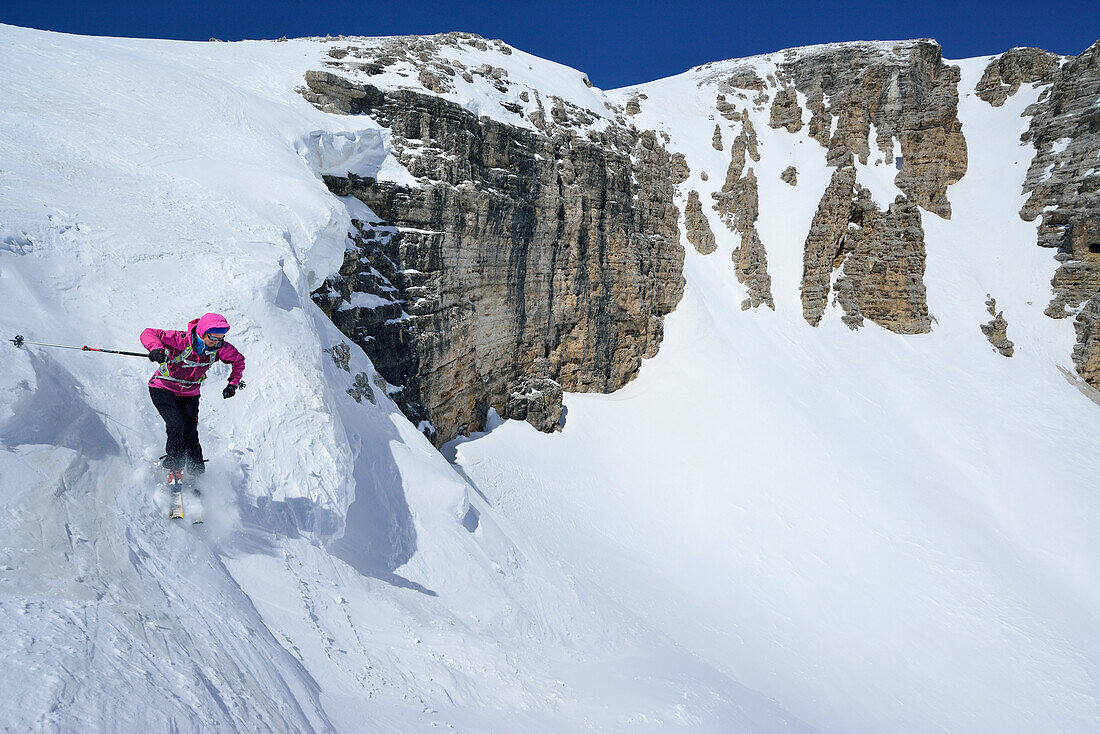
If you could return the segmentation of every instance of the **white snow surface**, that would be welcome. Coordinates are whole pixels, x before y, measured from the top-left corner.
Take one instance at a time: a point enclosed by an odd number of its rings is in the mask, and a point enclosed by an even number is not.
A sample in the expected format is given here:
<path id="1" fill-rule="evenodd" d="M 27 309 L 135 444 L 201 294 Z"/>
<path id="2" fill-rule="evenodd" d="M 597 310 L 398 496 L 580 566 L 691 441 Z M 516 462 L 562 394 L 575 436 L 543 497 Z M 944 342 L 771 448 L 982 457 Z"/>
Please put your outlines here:
<path id="1" fill-rule="evenodd" d="M 767 110 L 749 109 L 760 140 L 760 236 L 767 250 L 777 308 L 745 311 L 730 256 L 737 239 L 712 215 L 719 251 L 704 257 L 687 245 L 685 298 L 666 322 L 664 344 L 634 382 L 612 395 L 568 395 L 565 430 L 552 436 L 497 418 L 487 433 L 453 442 L 442 455 L 397 411 L 369 360 L 313 306 L 308 294 L 341 264 L 351 218 L 374 221 L 367 207 L 329 195 L 318 175 L 345 170 L 403 180 L 384 131 L 367 118 L 322 114 L 295 91 L 332 45 L 314 40 L 225 44 L 89 38 L 0 26 L 0 331 L 36 341 L 136 350 L 143 327 L 178 328 L 207 310 L 225 314 L 247 363 L 246 388 L 230 401 L 218 396 L 223 370 L 205 387 L 200 428 L 209 461 L 205 525 L 169 524 L 153 468 L 164 434 L 144 386 L 153 366 L 135 358 L 0 343 L 0 656 L 0 721 L 14 730 L 73 731 L 822 731 L 1086 732 L 1100 727 L 1097 451 L 1100 405 L 1072 374 L 1073 323 L 1043 316 L 1055 263 L 1018 215 L 1021 183 L 1034 150 L 1019 145 L 1023 110 L 1041 91 L 1027 86 L 997 109 L 972 96 L 986 60 L 964 61 L 960 114 L 969 147 L 969 173 L 950 190 L 952 220 L 924 213 L 932 334 L 900 337 L 871 324 L 852 333 L 831 308 L 818 329 L 804 323 L 798 293 L 803 238 L 831 172 L 816 141 L 767 127 Z M 693 171 L 677 198 L 720 190 L 729 157 L 709 146 L 715 120 L 734 137 L 700 71 L 605 95 L 568 68 L 492 49 L 490 62 L 577 103 L 647 94 L 634 124 L 667 132 Z M 981 335 L 987 292 L 1007 318 L 1016 356 L 1002 358 Z M 858 171 L 880 206 L 894 198 L 892 160 Z M 323 350 L 346 343 L 353 355 L 347 373 Z M 347 394 L 359 374 L 374 386 L 372 401 Z M 800 171 L 796 188 L 778 180 L 789 164 Z M 489 93 L 466 104 L 500 106 Z"/>

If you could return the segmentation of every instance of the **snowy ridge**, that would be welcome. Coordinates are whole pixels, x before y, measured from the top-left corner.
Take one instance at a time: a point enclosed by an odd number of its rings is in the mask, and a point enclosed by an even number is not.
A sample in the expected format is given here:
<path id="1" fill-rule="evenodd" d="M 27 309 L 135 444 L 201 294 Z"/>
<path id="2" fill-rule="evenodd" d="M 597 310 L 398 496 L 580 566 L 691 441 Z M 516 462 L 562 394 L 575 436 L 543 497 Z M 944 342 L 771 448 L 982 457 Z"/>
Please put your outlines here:
<path id="1" fill-rule="evenodd" d="M 318 175 L 343 169 L 402 180 L 384 130 L 368 119 L 321 113 L 297 93 L 306 71 L 321 68 L 332 48 L 385 46 L 386 38 L 207 44 L 77 37 L 0 26 L 0 332 L 40 341 L 134 350 L 142 327 L 178 328 L 207 309 L 225 313 L 247 362 L 245 391 L 222 401 L 220 372 L 205 387 L 200 428 L 209 459 L 206 526 L 169 524 L 151 467 L 164 436 L 144 387 L 153 366 L 139 359 L 0 344 L 0 654 L 0 721 L 16 730 L 145 731 L 765 731 L 1092 731 L 1100 719 L 1096 690 L 1100 612 L 1096 435 L 1100 409 L 1068 379 L 1072 324 L 1042 316 L 1054 264 L 1019 217 L 1020 185 L 1033 151 L 1019 145 L 1023 110 L 1041 91 L 1026 86 L 997 109 L 971 95 L 985 60 L 962 62 L 960 115 L 970 148 L 970 171 L 951 191 L 952 221 L 924 214 L 933 333 L 906 338 L 872 326 L 851 333 L 831 310 L 817 330 L 804 323 L 798 298 L 802 241 L 830 173 L 816 141 L 767 126 L 767 111 L 745 103 L 759 137 L 760 236 L 767 249 L 777 308 L 745 311 L 730 255 L 739 242 L 709 208 L 730 159 L 709 145 L 716 123 L 728 143 L 736 128 L 718 115 L 698 71 L 603 95 L 576 71 L 469 37 L 438 52 L 451 61 L 506 69 L 512 85 L 501 92 L 489 71 L 441 96 L 512 124 L 528 124 L 535 90 L 593 112 L 595 127 L 609 123 L 636 88 L 648 94 L 631 123 L 664 132 L 692 169 L 678 196 L 699 190 L 719 251 L 705 257 L 685 243 L 685 299 L 666 321 L 664 345 L 632 384 L 612 395 L 567 395 L 567 429 L 549 436 L 512 421 L 447 447 L 452 465 L 398 412 L 374 366 L 313 306 L 308 293 L 341 265 L 351 220 L 374 221 L 366 206 L 330 195 Z M 1003 308 L 1018 355 L 1004 360 L 981 335 L 986 292 Z M 420 65 L 397 63 L 360 81 L 420 90 Z M 858 179 L 886 202 L 895 194 L 891 166 L 870 160 Z M 796 188 L 778 180 L 789 164 L 800 171 Z"/>
<path id="2" fill-rule="evenodd" d="M 336 41 L 319 38 L 328 57 L 324 61 L 325 69 L 357 83 L 365 83 L 384 90 L 409 90 L 436 95 L 458 104 L 479 116 L 486 116 L 513 126 L 535 129 L 551 123 L 551 107 L 566 105 L 575 112 L 570 123 L 582 129 L 602 130 L 613 121 L 623 122 L 621 110 L 614 107 L 603 92 L 591 84 L 582 72 L 520 51 L 499 40 L 487 40 L 473 34 L 448 33 L 429 36 L 384 37 L 377 38 L 343 37 Z"/>

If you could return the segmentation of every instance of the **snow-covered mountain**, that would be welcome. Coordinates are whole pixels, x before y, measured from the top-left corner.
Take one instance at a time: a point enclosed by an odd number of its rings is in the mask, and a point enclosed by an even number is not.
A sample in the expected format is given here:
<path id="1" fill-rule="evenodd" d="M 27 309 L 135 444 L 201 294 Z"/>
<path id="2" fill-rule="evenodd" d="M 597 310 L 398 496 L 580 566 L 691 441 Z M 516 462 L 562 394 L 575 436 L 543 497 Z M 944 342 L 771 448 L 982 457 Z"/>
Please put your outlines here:
<path id="1" fill-rule="evenodd" d="M 0 721 L 15 731 L 269 731 L 1092 731 L 1100 724 L 1097 452 L 1098 394 L 1089 384 L 1092 282 L 1088 136 L 1042 106 L 1052 98 L 1089 106 L 1091 60 L 1017 54 L 939 64 L 932 43 L 845 44 L 717 63 L 642 86 L 604 93 L 576 71 L 475 36 L 200 43 L 74 37 L 0 25 L 0 331 L 33 341 L 134 350 L 143 327 L 179 328 L 204 311 L 225 313 L 247 362 L 246 388 L 229 401 L 207 386 L 199 425 L 209 462 L 205 525 L 169 524 L 155 466 L 164 432 L 144 387 L 152 365 L 137 358 L 0 344 L 0 582 Z M 1068 236 L 1057 260 L 1019 213 L 1026 203 Z M 799 75 L 843 60 L 861 92 Z M 510 421 L 512 395 L 550 423 Z M 565 385 L 562 419 L 538 399 Z M 531 243 L 520 265 L 507 241 Z M 1052 298 L 1077 320 L 1051 318 Z M 511 337 L 518 312 L 530 341 Z M 563 225 L 544 228 L 560 203 Z"/>

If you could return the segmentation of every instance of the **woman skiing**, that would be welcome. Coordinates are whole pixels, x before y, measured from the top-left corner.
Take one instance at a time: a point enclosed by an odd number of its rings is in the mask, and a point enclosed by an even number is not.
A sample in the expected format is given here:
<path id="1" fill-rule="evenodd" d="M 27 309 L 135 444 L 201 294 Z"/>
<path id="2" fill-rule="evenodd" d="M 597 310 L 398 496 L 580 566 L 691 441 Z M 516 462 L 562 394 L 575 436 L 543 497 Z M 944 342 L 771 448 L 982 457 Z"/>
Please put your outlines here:
<path id="1" fill-rule="evenodd" d="M 177 485 L 182 481 L 184 469 L 189 475 L 196 476 L 204 473 L 204 461 L 198 434 L 198 416 L 200 388 L 210 366 L 218 360 L 232 366 L 227 386 L 221 391 L 224 399 L 232 397 L 240 385 L 245 365 L 244 357 L 224 339 L 230 327 L 226 319 L 218 313 L 207 313 L 190 322 L 185 331 L 146 328 L 141 334 L 140 341 L 149 351 L 148 359 L 161 365 L 148 383 L 152 402 L 165 422 L 167 437 L 163 467 L 168 471 L 167 484 Z"/>

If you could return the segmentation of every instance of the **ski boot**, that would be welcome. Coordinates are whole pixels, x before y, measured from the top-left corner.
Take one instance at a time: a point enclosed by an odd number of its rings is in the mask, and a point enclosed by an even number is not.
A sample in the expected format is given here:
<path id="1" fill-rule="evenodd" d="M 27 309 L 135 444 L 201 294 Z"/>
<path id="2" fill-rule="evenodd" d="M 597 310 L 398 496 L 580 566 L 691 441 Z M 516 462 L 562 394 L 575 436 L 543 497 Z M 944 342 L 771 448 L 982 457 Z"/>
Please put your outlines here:
<path id="1" fill-rule="evenodd" d="M 178 470 L 173 470 L 168 473 L 166 483 L 171 492 L 171 503 L 169 513 L 169 519 L 183 519 L 184 516 L 182 494 L 183 482 L 183 473 Z"/>

